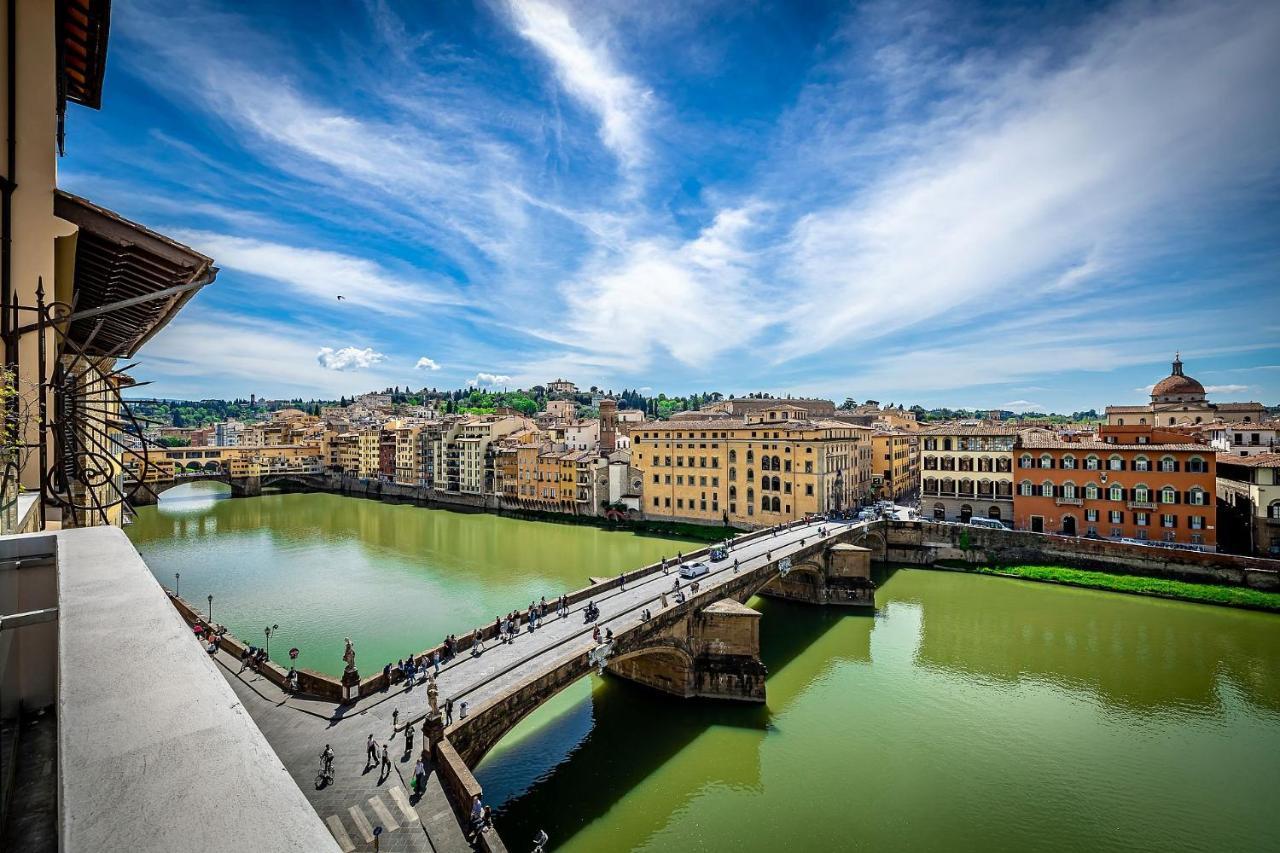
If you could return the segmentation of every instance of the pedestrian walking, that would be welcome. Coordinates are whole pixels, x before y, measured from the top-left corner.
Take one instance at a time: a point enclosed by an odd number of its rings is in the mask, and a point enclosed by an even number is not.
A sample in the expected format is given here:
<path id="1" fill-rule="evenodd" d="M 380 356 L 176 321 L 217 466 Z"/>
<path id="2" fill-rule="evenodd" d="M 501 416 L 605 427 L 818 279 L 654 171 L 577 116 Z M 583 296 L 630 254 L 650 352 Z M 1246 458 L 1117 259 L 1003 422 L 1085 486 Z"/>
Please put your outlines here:
<path id="1" fill-rule="evenodd" d="M 373 734 L 370 733 L 367 740 L 367 757 L 366 768 L 372 764 L 376 764 L 378 760 L 377 747 Z"/>
<path id="2" fill-rule="evenodd" d="M 619 588 L 625 590 L 625 573 L 620 572 L 619 577 Z"/>
<path id="3" fill-rule="evenodd" d="M 415 728 L 410 724 L 405 730 L 405 754 L 407 755 L 411 754 L 413 749 L 414 735 Z"/>
<path id="4" fill-rule="evenodd" d="M 420 757 L 416 763 L 414 768 L 413 785 L 414 793 L 420 795 L 423 793 L 423 784 L 425 777 L 425 767 L 423 762 Z"/>
<path id="5" fill-rule="evenodd" d="M 438 676 L 440 672 L 441 660 L 439 650 L 433 652 L 433 660 L 434 674 Z"/>
<path id="6" fill-rule="evenodd" d="M 450 698 L 445 701 L 445 722 L 446 726 L 452 724 L 453 718 L 454 699 Z"/>
<path id="7" fill-rule="evenodd" d="M 393 709 L 393 728 L 392 737 L 393 737 L 398 727 L 398 723 L 399 711 L 398 707 Z"/>
<path id="8" fill-rule="evenodd" d="M 381 762 L 382 772 L 384 774 L 389 775 L 392 768 L 391 761 L 389 757 L 389 751 L 388 747 L 385 743 L 382 748 Z"/>
<path id="9" fill-rule="evenodd" d="M 668 605 L 668 601 L 667 596 L 664 590 L 660 595 L 661 606 L 664 610 Z"/>

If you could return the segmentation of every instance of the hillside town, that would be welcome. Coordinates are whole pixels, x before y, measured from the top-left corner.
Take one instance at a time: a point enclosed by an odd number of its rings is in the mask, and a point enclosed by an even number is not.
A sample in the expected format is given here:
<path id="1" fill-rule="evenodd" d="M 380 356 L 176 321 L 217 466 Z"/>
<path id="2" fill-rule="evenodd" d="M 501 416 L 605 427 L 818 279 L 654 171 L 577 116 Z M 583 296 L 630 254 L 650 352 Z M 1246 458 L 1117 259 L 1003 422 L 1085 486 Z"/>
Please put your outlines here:
<path id="1" fill-rule="evenodd" d="M 436 399 L 417 405 L 396 401 L 394 394 L 370 393 L 315 409 L 278 408 L 251 422 L 231 420 L 198 427 L 159 426 L 125 456 L 132 479 L 149 489 L 198 477 L 273 478 L 283 488 L 307 486 L 306 476 L 404 486 L 397 496 L 495 511 L 561 514 L 625 523 L 687 524 L 756 529 L 810 517 L 897 506 L 934 521 L 993 524 L 1017 530 L 1209 551 L 1274 554 L 1280 549 L 1280 483 L 1275 421 L 1261 402 L 1213 402 L 1176 356 L 1169 376 L 1155 385 L 1146 406 L 1109 406 L 1096 422 L 1013 421 L 994 411 L 986 417 L 923 422 L 914 410 L 871 402 L 838 407 L 830 400 L 767 396 L 711 397 L 698 408 L 656 418 L 647 410 L 620 407 L 618 401 L 593 387 L 586 407 L 576 384 L 559 378 L 538 389 L 544 405 L 532 414 L 503 406 L 485 414 L 451 413 Z"/>

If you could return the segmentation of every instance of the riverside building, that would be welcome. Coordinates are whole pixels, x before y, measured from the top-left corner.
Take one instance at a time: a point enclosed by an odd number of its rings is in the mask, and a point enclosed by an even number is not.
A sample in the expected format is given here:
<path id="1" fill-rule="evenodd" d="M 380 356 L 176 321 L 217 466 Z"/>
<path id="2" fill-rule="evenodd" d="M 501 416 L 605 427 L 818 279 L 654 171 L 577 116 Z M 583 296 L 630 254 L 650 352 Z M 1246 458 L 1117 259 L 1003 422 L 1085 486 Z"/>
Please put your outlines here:
<path id="1" fill-rule="evenodd" d="M 920 479 L 921 513 L 924 517 L 940 520 L 968 522 L 975 515 L 1008 523 L 1013 517 L 1013 452 L 1018 433 L 1015 428 L 998 424 L 952 425 L 927 428 L 920 433 Z"/>
<path id="2" fill-rule="evenodd" d="M 794 401 L 772 400 L 773 408 L 756 408 L 744 418 L 720 417 L 649 422 L 636 425 L 631 434 L 632 465 L 639 472 L 643 493 L 642 508 L 646 518 L 755 527 L 790 521 L 808 514 L 848 508 L 869 497 L 872 469 L 872 429 L 808 417 L 808 413 Z"/>
<path id="3" fill-rule="evenodd" d="M 1014 506 L 1016 528 L 1037 532 L 1114 539 L 1152 540 L 1215 550 L 1217 541 L 1215 494 L 1215 457 L 1212 447 L 1187 441 L 1186 435 L 1139 426 L 1102 426 L 1096 439 L 1061 438 L 1036 430 L 1024 432 L 1018 444 Z"/>

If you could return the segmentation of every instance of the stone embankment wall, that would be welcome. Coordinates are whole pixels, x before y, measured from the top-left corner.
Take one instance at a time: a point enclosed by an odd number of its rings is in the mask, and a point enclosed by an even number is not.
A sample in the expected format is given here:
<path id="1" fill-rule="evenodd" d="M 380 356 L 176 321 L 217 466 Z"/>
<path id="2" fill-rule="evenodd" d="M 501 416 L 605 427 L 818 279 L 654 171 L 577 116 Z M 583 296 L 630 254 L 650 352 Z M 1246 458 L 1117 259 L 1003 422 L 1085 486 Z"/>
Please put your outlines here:
<path id="1" fill-rule="evenodd" d="M 942 561 L 998 565 L 1059 565 L 1196 582 L 1238 586 L 1267 591 L 1280 591 L 1280 561 L 1234 555 L 1179 550 L 1098 540 L 925 521 L 899 522 L 889 522 L 887 560 L 894 563 L 929 565 Z"/>

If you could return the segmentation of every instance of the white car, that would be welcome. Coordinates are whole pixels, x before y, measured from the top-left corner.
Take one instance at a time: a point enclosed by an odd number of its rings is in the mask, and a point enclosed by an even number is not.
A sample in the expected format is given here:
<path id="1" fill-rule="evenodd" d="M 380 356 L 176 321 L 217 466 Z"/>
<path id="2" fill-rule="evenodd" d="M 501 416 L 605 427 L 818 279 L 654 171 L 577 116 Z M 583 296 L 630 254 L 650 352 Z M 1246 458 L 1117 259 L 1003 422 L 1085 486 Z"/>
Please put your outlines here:
<path id="1" fill-rule="evenodd" d="M 710 571 L 709 565 L 699 562 L 682 565 L 679 571 L 680 578 L 691 579 L 700 577 L 709 573 Z"/>

